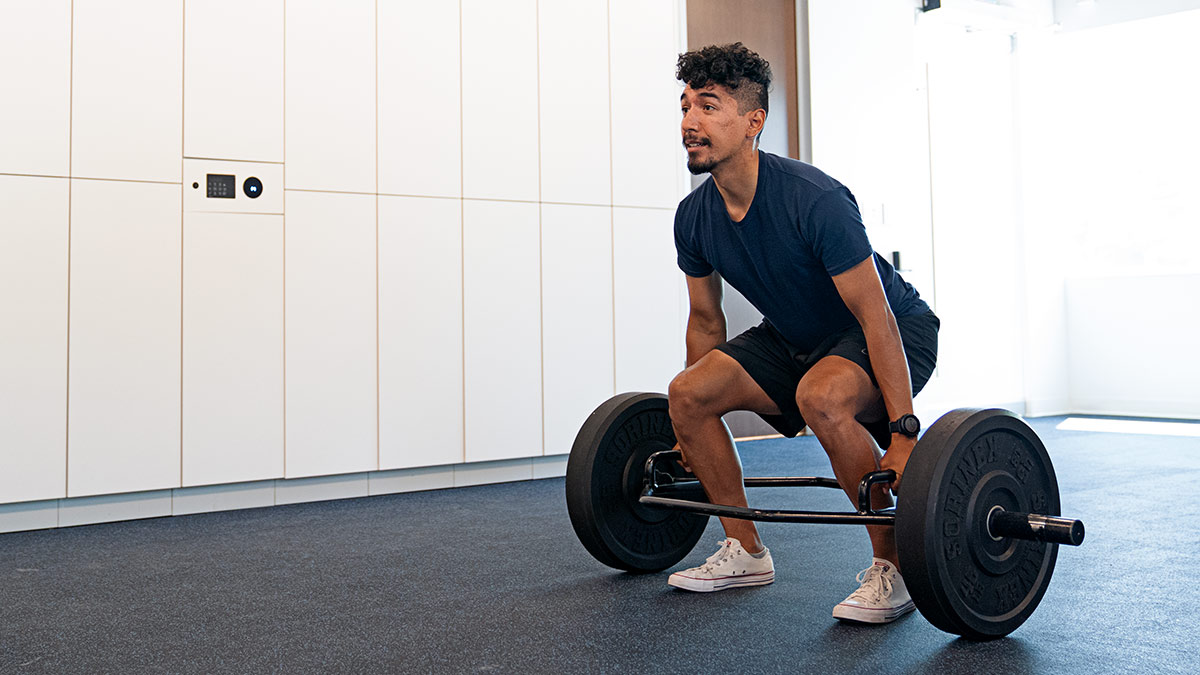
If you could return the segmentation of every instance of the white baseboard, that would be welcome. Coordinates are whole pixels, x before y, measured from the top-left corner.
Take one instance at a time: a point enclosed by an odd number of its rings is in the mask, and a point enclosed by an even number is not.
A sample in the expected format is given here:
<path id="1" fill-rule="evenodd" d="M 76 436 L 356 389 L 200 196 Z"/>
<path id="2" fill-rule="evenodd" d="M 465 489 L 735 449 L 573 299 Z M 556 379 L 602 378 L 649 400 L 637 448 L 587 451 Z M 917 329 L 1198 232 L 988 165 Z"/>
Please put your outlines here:
<path id="1" fill-rule="evenodd" d="M 565 475 L 567 454 L 540 457 L 293 479 L 281 479 L 30 502 L 0 504 L 0 533 L 45 529 L 168 516 L 175 516 L 319 501 L 558 477 Z"/>
<path id="2" fill-rule="evenodd" d="M 459 465 L 454 466 L 454 486 L 459 487 L 528 480 L 533 479 L 532 460 L 524 460 L 518 463 L 514 463 L 508 460 L 501 460 Z"/>
<path id="3" fill-rule="evenodd" d="M 63 527 L 167 516 L 172 514 L 172 490 L 157 490 L 157 491 L 73 498 L 59 500 L 59 509 L 58 526 Z"/>
<path id="4" fill-rule="evenodd" d="M 568 456 L 567 454 L 533 458 L 532 462 L 533 474 L 533 479 L 539 479 L 563 477 L 566 475 L 566 471 Z"/>
<path id="5" fill-rule="evenodd" d="M 58 527 L 59 509 L 59 500 L 40 501 L 12 504 L 0 506 L 0 532 L 11 532 L 54 528 Z"/>
<path id="6" fill-rule="evenodd" d="M 368 475 L 370 496 L 449 488 L 454 487 L 454 467 L 444 466 L 427 467 L 375 472 Z"/>
<path id="7" fill-rule="evenodd" d="M 276 505 L 276 480 L 232 484 L 174 489 L 172 515 L 189 515 L 199 513 L 266 507 Z"/>
<path id="8" fill-rule="evenodd" d="M 293 479 L 276 480 L 276 505 L 280 505 L 353 498 L 369 496 L 369 481 L 367 472 L 352 474 Z"/>
<path id="9" fill-rule="evenodd" d="M 1066 398 L 1050 398 L 1046 399 L 1032 399 L 1027 402 L 1027 416 L 1032 417 L 1043 417 L 1065 415 L 1073 413 L 1070 400 Z"/>
<path id="10" fill-rule="evenodd" d="M 1133 400 L 1099 397 L 1078 397 L 1072 397 L 1071 414 L 1128 417 L 1141 417 L 1171 419 L 1186 419 L 1191 420 L 1200 419 L 1200 404 L 1191 401 L 1167 400 L 1160 401 L 1150 400 Z"/>

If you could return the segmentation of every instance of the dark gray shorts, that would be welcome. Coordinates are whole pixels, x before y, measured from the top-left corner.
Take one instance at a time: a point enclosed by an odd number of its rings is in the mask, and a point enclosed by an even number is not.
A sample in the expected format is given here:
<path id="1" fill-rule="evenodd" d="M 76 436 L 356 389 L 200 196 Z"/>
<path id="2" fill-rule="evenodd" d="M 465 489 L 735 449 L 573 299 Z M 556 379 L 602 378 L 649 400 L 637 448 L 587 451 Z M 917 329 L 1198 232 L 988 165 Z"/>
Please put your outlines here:
<path id="1" fill-rule="evenodd" d="M 796 405 L 795 396 L 799 382 L 816 363 L 828 356 L 840 356 L 857 364 L 868 374 L 872 383 L 878 386 L 869 359 L 865 335 L 858 324 L 829 337 L 809 353 L 802 353 L 787 341 L 772 324 L 764 320 L 760 325 L 751 328 L 715 348 L 733 357 L 779 408 L 781 415 L 759 415 L 769 424 L 786 437 L 793 437 L 802 431 L 806 424 Z M 940 319 L 931 311 L 923 314 L 897 318 L 911 379 L 913 396 L 917 394 L 930 379 L 936 364 Z M 864 424 L 885 449 L 890 439 L 887 420 Z"/>

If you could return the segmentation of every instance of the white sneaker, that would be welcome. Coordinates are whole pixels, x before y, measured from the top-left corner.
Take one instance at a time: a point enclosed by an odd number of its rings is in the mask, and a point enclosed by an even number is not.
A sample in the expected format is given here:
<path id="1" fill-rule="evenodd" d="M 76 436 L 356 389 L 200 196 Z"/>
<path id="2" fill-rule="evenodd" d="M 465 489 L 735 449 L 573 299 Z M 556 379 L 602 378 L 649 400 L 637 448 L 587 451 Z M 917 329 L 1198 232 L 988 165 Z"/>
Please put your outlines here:
<path id="1" fill-rule="evenodd" d="M 703 565 L 674 573 L 668 579 L 668 585 L 681 589 L 699 592 L 710 592 L 736 587 L 765 585 L 774 582 L 773 562 L 769 550 L 765 549 L 761 558 L 756 558 L 747 553 L 737 539 L 728 538 L 721 541 L 721 548 L 706 560 Z"/>
<path id="2" fill-rule="evenodd" d="M 901 576 L 891 562 L 878 558 L 873 558 L 873 565 L 859 573 L 856 578 L 861 584 L 860 588 L 833 609 L 833 617 L 842 620 L 870 623 L 886 623 L 894 620 L 915 608 Z"/>

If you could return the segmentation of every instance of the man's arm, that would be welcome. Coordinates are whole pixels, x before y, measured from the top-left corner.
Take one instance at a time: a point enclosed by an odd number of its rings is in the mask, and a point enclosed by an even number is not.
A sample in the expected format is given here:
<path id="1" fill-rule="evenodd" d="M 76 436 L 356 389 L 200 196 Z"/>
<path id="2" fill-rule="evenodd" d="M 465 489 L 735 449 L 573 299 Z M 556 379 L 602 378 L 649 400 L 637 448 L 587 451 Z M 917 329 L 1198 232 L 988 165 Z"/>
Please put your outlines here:
<path id="1" fill-rule="evenodd" d="M 722 279 L 715 271 L 703 278 L 686 276 L 690 307 L 685 339 L 687 352 L 686 366 L 690 367 L 715 347 L 726 341 L 727 329 L 726 318 L 722 305 L 723 292 Z"/>
<path id="2" fill-rule="evenodd" d="M 871 365 L 884 400 L 890 421 L 913 412 L 911 379 L 897 323 L 888 302 L 872 256 L 845 272 L 832 278 L 842 299 L 861 325 L 865 334 Z M 893 434 L 891 446 L 881 461 L 881 468 L 894 470 L 898 477 L 892 487 L 898 489 L 905 464 L 916 440 L 899 434 Z"/>

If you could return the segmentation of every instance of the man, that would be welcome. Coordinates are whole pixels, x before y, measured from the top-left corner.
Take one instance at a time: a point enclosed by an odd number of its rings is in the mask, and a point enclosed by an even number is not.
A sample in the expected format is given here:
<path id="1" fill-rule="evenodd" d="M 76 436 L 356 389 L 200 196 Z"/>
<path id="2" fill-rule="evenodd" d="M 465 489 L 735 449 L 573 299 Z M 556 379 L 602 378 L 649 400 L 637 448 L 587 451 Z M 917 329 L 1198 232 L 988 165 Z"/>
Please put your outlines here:
<path id="1" fill-rule="evenodd" d="M 897 472 L 891 489 L 899 491 L 905 463 L 915 444 L 919 424 L 913 416 L 912 397 L 928 380 L 935 366 L 939 321 L 913 287 L 871 249 L 855 199 L 847 188 L 811 165 L 759 151 L 756 143 L 767 116 L 770 67 L 759 55 L 738 43 L 681 54 L 676 77 L 687 85 L 681 98 L 683 140 L 691 173 L 712 176 L 679 204 L 674 223 L 679 266 L 686 275 L 691 307 L 686 331 L 687 367 L 669 386 L 670 413 L 684 459 L 714 503 L 747 506 L 740 461 L 722 415 L 733 410 L 752 410 L 789 438 L 810 426 L 829 456 L 836 478 L 855 504 L 861 476 L 880 467 Z M 752 521 L 721 518 L 727 538 L 704 565 L 670 575 L 669 585 L 698 592 L 773 582 L 773 562 Z M 862 586 L 833 609 L 838 619 L 875 623 L 889 622 L 914 609 L 898 569 L 893 527 L 867 527 L 874 554 L 873 564 L 857 576 Z M 722 277 L 743 294 L 765 316 L 763 323 L 728 341 L 722 302 Z M 877 486 L 871 501 L 878 508 L 893 503 L 884 486 Z M 888 448 L 880 461 L 879 447 Z"/>

